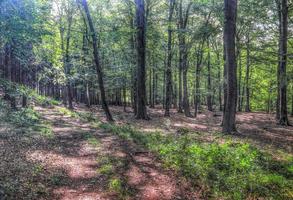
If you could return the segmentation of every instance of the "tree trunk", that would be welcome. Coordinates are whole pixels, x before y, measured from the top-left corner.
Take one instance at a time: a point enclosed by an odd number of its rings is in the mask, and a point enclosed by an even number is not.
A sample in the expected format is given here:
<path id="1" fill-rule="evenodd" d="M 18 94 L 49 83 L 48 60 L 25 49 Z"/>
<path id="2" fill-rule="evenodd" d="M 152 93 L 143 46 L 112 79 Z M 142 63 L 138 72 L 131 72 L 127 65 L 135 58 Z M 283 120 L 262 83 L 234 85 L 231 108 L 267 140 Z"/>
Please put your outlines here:
<path id="1" fill-rule="evenodd" d="M 248 32 L 247 39 L 247 44 L 246 42 L 247 50 L 247 55 L 246 72 L 246 101 L 245 112 L 250 112 L 250 89 L 249 85 L 250 71 L 250 37 Z"/>
<path id="2" fill-rule="evenodd" d="M 171 24 L 175 5 L 175 0 L 170 0 L 169 7 L 168 26 L 168 36 L 167 53 L 168 59 L 167 57 L 166 74 L 166 85 L 165 104 L 165 115 L 166 117 L 170 117 L 170 109 L 172 97 L 172 32 L 171 28 L 172 28 Z"/>
<path id="3" fill-rule="evenodd" d="M 152 78 L 153 74 L 152 73 L 152 68 L 155 66 L 153 66 L 149 68 L 149 102 L 148 103 L 151 108 L 152 106 Z"/>
<path id="4" fill-rule="evenodd" d="M 292 90 L 291 101 L 291 117 L 293 117 L 293 92 Z"/>
<path id="5" fill-rule="evenodd" d="M 221 82 L 221 73 L 220 60 L 220 56 L 218 52 L 217 55 L 217 59 L 218 65 L 217 63 L 218 67 L 218 78 L 217 76 L 218 80 L 218 84 L 219 82 L 218 87 L 218 95 L 219 107 L 219 111 L 223 111 L 222 102 L 222 85 L 220 84 Z"/>
<path id="6" fill-rule="evenodd" d="M 90 107 L 91 106 L 90 97 L 89 89 L 89 85 L 90 84 L 86 83 L 86 94 L 85 99 L 86 97 L 86 103 L 87 107 Z"/>
<path id="7" fill-rule="evenodd" d="M 114 121 L 111 114 L 109 109 L 108 106 L 105 93 L 103 77 L 103 72 L 100 64 L 98 47 L 97 46 L 97 38 L 96 33 L 89 10 L 88 5 L 86 0 L 82 0 L 82 4 L 87 17 L 87 19 L 93 42 L 93 54 L 96 67 L 96 71 L 97 71 L 99 87 L 101 95 L 102 107 L 106 115 L 108 121 Z"/>
<path id="8" fill-rule="evenodd" d="M 146 101 L 146 68 L 145 64 L 146 50 L 145 52 L 146 44 L 146 38 L 145 33 L 146 29 L 145 18 L 145 9 L 144 0 L 135 0 L 136 8 L 136 17 L 137 39 L 137 77 L 137 88 L 136 90 L 137 94 L 136 99 L 137 97 L 137 111 L 136 118 L 139 119 L 145 119 L 145 120 L 149 119 L 148 114 L 147 116 Z"/>
<path id="9" fill-rule="evenodd" d="M 188 64 L 187 62 L 188 56 L 186 41 L 185 34 L 184 32 L 186 29 L 189 17 L 189 12 L 191 5 L 191 3 L 189 3 L 185 12 L 185 15 L 183 15 L 182 0 L 180 0 L 179 3 L 179 9 L 178 14 L 179 12 L 178 26 L 179 32 L 178 36 L 179 44 L 179 76 L 180 74 L 179 80 L 179 84 L 180 84 L 179 88 L 181 91 L 178 95 L 182 95 L 181 77 L 182 75 L 183 83 L 183 102 L 182 101 L 182 97 L 179 97 L 179 106 L 180 104 L 183 104 L 183 108 L 185 116 L 187 117 L 191 117 L 189 102 L 188 97 L 189 99 L 188 90 L 187 80 Z M 178 111 L 182 113 L 182 105 L 181 106 Z"/>
<path id="10" fill-rule="evenodd" d="M 225 108 L 223 118 L 223 133 L 231 133 L 236 131 L 236 125 L 235 121 L 236 115 L 237 93 L 237 68 L 235 50 L 235 41 L 236 27 L 237 5 L 237 0 L 225 0 L 224 3 L 225 20 L 224 29 L 224 40 L 226 61 L 227 75 L 227 96 Z"/>
<path id="11" fill-rule="evenodd" d="M 195 111 L 194 115 L 196 118 L 199 110 L 200 104 L 200 78 L 201 68 L 203 56 L 203 48 L 205 40 L 203 39 L 202 43 L 199 46 L 197 52 L 196 71 L 195 69 L 196 73 L 195 88 L 195 97 L 194 99 Z"/>
<path id="12" fill-rule="evenodd" d="M 210 64 L 211 66 L 210 61 L 211 63 L 210 58 L 211 60 L 209 45 L 209 41 L 208 43 L 208 62 L 207 67 L 208 71 L 207 82 L 207 87 L 208 91 L 207 98 L 207 106 L 209 111 L 212 111 L 213 110 L 212 105 L 212 93 L 211 78 L 211 68 Z"/>
<path id="13" fill-rule="evenodd" d="M 242 110 L 242 103 L 241 99 L 242 99 L 241 93 L 241 89 L 242 81 L 241 83 L 242 77 L 242 66 L 241 51 L 239 46 L 238 48 L 238 53 L 239 65 L 238 78 L 239 76 L 238 87 L 238 111 L 241 112 Z"/>
<path id="14" fill-rule="evenodd" d="M 280 95 L 279 99 L 280 107 L 280 113 L 279 124 L 284 125 L 289 125 L 287 110 L 287 78 L 286 74 L 287 56 L 287 51 L 288 31 L 288 0 L 281 0 L 281 18 L 280 23 L 281 21 L 280 44 L 280 53 L 279 57 L 280 61 L 279 69 L 280 83 Z"/>
<path id="15" fill-rule="evenodd" d="M 152 96 L 153 94 L 152 98 L 151 107 L 154 108 L 155 108 L 155 104 L 156 92 L 156 86 L 155 88 L 156 80 L 156 76 L 157 76 L 155 72 L 155 67 L 153 67 L 152 70 L 153 75 L 152 80 Z"/>
<path id="16" fill-rule="evenodd" d="M 198 113 L 200 102 L 200 73 L 201 69 L 200 71 L 201 64 L 199 63 L 197 63 L 196 68 L 196 76 L 195 91 L 195 111 L 194 115 L 196 118 Z"/>

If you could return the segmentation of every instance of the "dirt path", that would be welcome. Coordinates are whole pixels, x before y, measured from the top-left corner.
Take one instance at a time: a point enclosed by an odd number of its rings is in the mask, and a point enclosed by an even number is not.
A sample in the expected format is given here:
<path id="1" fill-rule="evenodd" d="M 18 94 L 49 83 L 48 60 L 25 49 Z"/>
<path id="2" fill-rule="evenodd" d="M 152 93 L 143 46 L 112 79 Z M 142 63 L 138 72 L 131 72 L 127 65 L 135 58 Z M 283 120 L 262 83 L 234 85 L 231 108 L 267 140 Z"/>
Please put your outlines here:
<path id="1" fill-rule="evenodd" d="M 40 163 L 43 169 L 49 178 L 51 183 L 51 189 L 48 195 L 49 199 L 75 200 L 121 199 L 139 199 L 144 200 L 183 199 L 196 198 L 189 193 L 184 188 L 184 184 L 168 171 L 164 170 L 156 158 L 136 145 L 122 140 L 117 137 L 93 128 L 89 123 L 82 122 L 78 119 L 64 116 L 55 109 L 51 109 L 37 108 L 38 111 L 52 126 L 54 137 L 48 141 L 45 145 L 38 145 L 42 148 L 33 149 L 26 154 L 28 160 Z"/>

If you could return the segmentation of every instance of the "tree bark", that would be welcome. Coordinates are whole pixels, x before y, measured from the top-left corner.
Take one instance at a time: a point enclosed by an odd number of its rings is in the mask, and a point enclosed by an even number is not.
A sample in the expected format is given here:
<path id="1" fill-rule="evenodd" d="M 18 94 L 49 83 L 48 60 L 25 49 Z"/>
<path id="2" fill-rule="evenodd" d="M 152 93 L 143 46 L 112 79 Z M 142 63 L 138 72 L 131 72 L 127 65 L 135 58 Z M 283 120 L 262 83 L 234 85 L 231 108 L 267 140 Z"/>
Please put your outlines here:
<path id="1" fill-rule="evenodd" d="M 224 36 L 225 54 L 226 58 L 227 80 L 227 96 L 225 108 L 223 116 L 223 133 L 231 133 L 236 131 L 236 115 L 237 93 L 237 67 L 235 51 L 235 42 L 236 28 L 237 6 L 237 0 L 224 0 L 224 11 L 225 17 L 224 32 Z"/>
<path id="2" fill-rule="evenodd" d="M 179 12 L 178 10 L 179 16 L 178 24 L 179 32 L 178 36 L 179 44 L 179 75 L 181 76 L 182 74 L 183 84 L 183 102 L 182 101 L 182 97 L 180 97 L 180 95 L 182 95 L 182 88 L 181 84 L 178 89 L 181 90 L 181 92 L 179 93 L 179 110 L 177 111 L 181 112 L 182 108 L 182 107 L 180 109 L 180 103 L 181 105 L 183 104 L 183 108 L 185 116 L 187 117 L 191 117 L 189 102 L 188 97 L 189 97 L 188 92 L 187 79 L 188 65 L 187 63 L 188 55 L 186 43 L 185 33 L 184 33 L 187 26 L 189 16 L 189 12 L 191 5 L 191 3 L 188 5 L 184 16 L 183 15 L 182 0 L 180 0 L 179 5 Z M 179 85 L 181 81 L 181 77 L 180 76 L 179 79 Z"/>
<path id="3" fill-rule="evenodd" d="M 171 24 L 173 16 L 173 13 L 175 5 L 175 0 L 170 0 L 169 7 L 168 26 L 168 36 L 167 53 L 168 59 L 167 57 L 166 74 L 166 86 L 165 105 L 165 115 L 166 117 L 170 117 L 170 111 L 172 96 L 172 35 Z"/>
<path id="4" fill-rule="evenodd" d="M 194 104 L 195 108 L 194 116 L 197 117 L 198 112 L 200 105 L 200 78 L 201 68 L 203 56 L 203 48 L 204 46 L 205 40 L 204 38 L 201 44 L 199 44 L 197 51 L 196 72 L 195 89 L 195 100 Z"/>
<path id="5" fill-rule="evenodd" d="M 238 89 L 237 87 L 238 91 L 238 111 L 241 112 L 242 110 L 242 103 L 241 98 L 242 100 L 241 93 L 242 77 L 242 66 L 241 51 L 239 46 L 238 48 L 238 58 L 239 62 L 238 77 L 239 78 L 238 83 Z"/>
<path id="6" fill-rule="evenodd" d="M 211 63 L 210 58 L 211 60 L 209 45 L 209 40 L 208 42 L 208 62 L 207 67 L 208 71 L 207 82 L 207 88 L 208 92 L 207 97 L 207 106 L 209 111 L 212 111 L 213 110 L 212 105 L 212 92 L 211 77 L 211 68 L 210 64 L 211 66 L 210 61 Z"/>
<path id="7" fill-rule="evenodd" d="M 82 0 L 82 4 L 85 12 L 86 14 L 87 19 L 93 42 L 92 44 L 93 46 L 93 54 L 96 67 L 97 74 L 98 76 L 98 80 L 100 92 L 101 95 L 102 107 L 106 115 L 107 120 L 111 122 L 112 121 L 114 121 L 111 114 L 107 103 L 104 86 L 103 75 L 102 66 L 101 68 L 99 57 L 99 53 L 97 45 L 97 38 L 96 33 L 92 20 L 88 6 L 87 2 L 86 0 Z"/>
<path id="8" fill-rule="evenodd" d="M 280 43 L 279 48 L 280 46 L 280 53 L 279 57 L 280 61 L 279 69 L 280 83 L 280 94 L 279 98 L 280 108 L 280 113 L 279 124 L 287 126 L 288 125 L 289 125 L 287 109 L 287 77 L 286 73 L 287 57 L 287 51 L 288 31 L 288 0 L 281 0 L 281 18 L 280 23 L 281 21 Z"/>
<path id="9" fill-rule="evenodd" d="M 137 109 L 136 118 L 139 119 L 145 119 L 145 120 L 149 119 L 148 114 L 147 116 L 146 101 L 146 67 L 145 63 L 146 53 L 146 37 L 145 33 L 146 29 L 145 10 L 144 0 L 135 0 L 136 8 L 136 17 L 137 39 L 137 71 L 137 88 L 136 90 L 137 94 L 136 99 L 137 97 Z"/>
<path id="10" fill-rule="evenodd" d="M 245 112 L 249 112 L 251 111 L 250 108 L 250 89 L 249 85 L 250 73 L 250 36 L 248 32 L 247 37 L 247 41 L 246 45 L 247 49 L 247 54 L 246 71 L 246 85 L 245 83 L 246 87 L 246 101 Z"/>

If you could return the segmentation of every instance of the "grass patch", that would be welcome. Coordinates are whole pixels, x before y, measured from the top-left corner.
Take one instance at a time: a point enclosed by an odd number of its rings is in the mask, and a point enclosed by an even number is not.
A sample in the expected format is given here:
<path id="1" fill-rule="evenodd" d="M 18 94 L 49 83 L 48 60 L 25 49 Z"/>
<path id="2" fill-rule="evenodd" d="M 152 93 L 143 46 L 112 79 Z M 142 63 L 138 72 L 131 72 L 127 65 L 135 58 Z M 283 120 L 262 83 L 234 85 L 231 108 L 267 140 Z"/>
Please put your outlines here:
<path id="1" fill-rule="evenodd" d="M 79 112 L 72 110 L 69 109 L 64 107 L 60 107 L 58 108 L 57 108 L 60 113 L 67 116 L 74 118 L 77 118 L 85 122 L 91 122 L 93 124 L 99 123 L 99 119 L 97 118 L 93 112 Z"/>
<path id="2" fill-rule="evenodd" d="M 100 146 L 100 142 L 95 138 L 93 137 L 91 137 L 87 139 L 87 142 L 91 145 L 95 147 L 99 147 Z"/>
<path id="3" fill-rule="evenodd" d="M 259 198 L 270 199 L 293 199 L 293 174 L 292 172 L 293 160 L 291 155 L 284 161 L 275 161 L 269 154 L 265 153 L 245 142 L 235 142 L 228 138 L 224 142 L 204 143 L 197 141 L 195 137 L 190 134 L 176 137 L 172 136 L 165 136 L 159 133 L 146 133 L 140 132 L 129 126 L 118 126 L 113 124 L 103 123 L 100 127 L 125 139 L 133 141 L 144 146 L 158 155 L 164 163 L 166 167 L 175 169 L 194 183 L 198 185 L 204 185 L 208 190 L 207 196 L 212 198 L 235 199 Z"/>
<path id="4" fill-rule="evenodd" d="M 46 137 L 53 137 L 53 134 L 51 124 L 41 119 L 41 117 L 34 109 L 30 107 L 26 108 L 21 108 L 17 110 L 11 110 L 9 106 L 2 100 L 0 100 L 0 112 L 1 110 L 0 120 L 7 123 L 12 125 L 15 129 L 17 131 L 23 134 L 37 134 Z"/>

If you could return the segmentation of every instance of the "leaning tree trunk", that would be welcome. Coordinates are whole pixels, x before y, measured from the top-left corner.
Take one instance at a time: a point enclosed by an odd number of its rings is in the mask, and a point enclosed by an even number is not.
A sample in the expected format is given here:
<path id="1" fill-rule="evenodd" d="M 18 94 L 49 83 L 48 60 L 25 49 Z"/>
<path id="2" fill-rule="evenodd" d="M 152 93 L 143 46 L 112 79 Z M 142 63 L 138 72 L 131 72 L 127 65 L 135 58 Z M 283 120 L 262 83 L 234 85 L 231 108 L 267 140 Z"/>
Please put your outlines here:
<path id="1" fill-rule="evenodd" d="M 235 50 L 235 41 L 236 27 L 237 5 L 237 0 L 225 0 L 224 3 L 225 20 L 224 29 L 224 40 L 226 61 L 227 87 L 227 96 L 225 108 L 223 118 L 223 132 L 227 133 L 231 133 L 236 131 L 236 115 L 237 93 L 237 68 Z"/>
<path id="2" fill-rule="evenodd" d="M 145 86 L 146 78 L 146 68 L 145 64 L 146 50 L 145 52 L 146 45 L 146 41 L 145 30 L 146 32 L 145 9 L 144 0 L 135 0 L 136 6 L 136 15 L 137 37 L 137 55 L 138 53 L 137 60 L 137 71 L 136 75 L 137 79 L 137 86 L 136 90 L 137 94 L 136 98 L 137 102 L 137 109 L 136 118 L 139 119 L 149 119 L 148 114 L 147 116 L 146 101 L 146 84 Z"/>
<path id="3" fill-rule="evenodd" d="M 168 36 L 167 53 L 168 59 L 167 57 L 166 74 L 166 86 L 165 105 L 165 116 L 168 117 L 170 116 L 170 111 L 172 96 L 172 70 L 171 66 L 172 58 L 172 34 L 171 25 L 173 14 L 175 2 L 175 0 L 170 0 L 169 8 L 168 25 Z"/>
<path id="4" fill-rule="evenodd" d="M 279 68 L 280 88 L 279 87 L 280 92 L 279 100 L 280 106 L 280 113 L 279 124 L 284 125 L 289 125 L 287 110 L 287 78 L 286 74 L 287 56 L 287 51 L 288 31 L 288 0 L 281 0 L 281 18 L 280 23 L 281 21 L 280 34 L 280 43 L 279 48 L 280 46 L 280 51 L 279 59 L 280 59 L 279 64 Z"/>
<path id="5" fill-rule="evenodd" d="M 82 0 L 82 3 L 84 10 L 85 11 L 88 23 L 92 38 L 93 42 L 93 54 L 96 67 L 96 71 L 97 71 L 99 87 L 101 96 L 102 106 L 103 109 L 106 115 L 108 121 L 114 121 L 111 114 L 107 103 L 104 86 L 103 75 L 102 66 L 101 68 L 99 57 L 99 53 L 97 45 L 97 38 L 96 33 L 92 20 L 89 10 L 88 5 L 86 0 Z"/>

